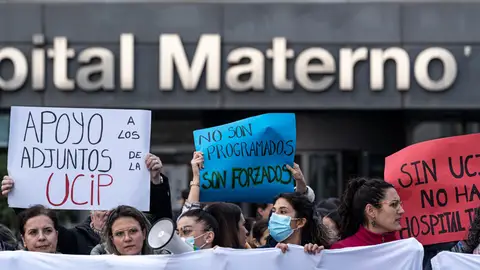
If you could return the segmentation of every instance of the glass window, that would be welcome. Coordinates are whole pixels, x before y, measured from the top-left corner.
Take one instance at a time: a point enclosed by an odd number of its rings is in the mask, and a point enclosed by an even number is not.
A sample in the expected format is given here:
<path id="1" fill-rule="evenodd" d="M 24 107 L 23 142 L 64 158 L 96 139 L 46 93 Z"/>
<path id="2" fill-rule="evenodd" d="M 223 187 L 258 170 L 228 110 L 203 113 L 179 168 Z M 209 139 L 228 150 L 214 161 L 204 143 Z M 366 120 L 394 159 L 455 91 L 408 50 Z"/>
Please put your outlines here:
<path id="1" fill-rule="evenodd" d="M 429 122 L 421 122 L 415 125 L 411 131 L 410 144 L 416 143 L 429 140 L 447 137 L 465 134 L 465 131 L 463 123 L 459 121 L 433 121 Z"/>
<path id="2" fill-rule="evenodd" d="M 295 154 L 294 161 L 294 162 L 298 164 L 301 169 L 302 169 L 302 156 L 301 154 L 297 154 L 296 156 Z"/>
<path id="3" fill-rule="evenodd" d="M 388 154 L 369 154 L 368 157 L 368 170 L 367 175 L 370 177 L 383 179 L 384 177 L 384 173 L 385 159 Z"/>
<path id="4" fill-rule="evenodd" d="M 181 199 L 181 192 L 185 189 L 189 189 L 189 182 L 191 181 L 192 173 L 190 162 L 192 158 L 192 152 L 184 153 L 164 153 L 154 152 L 153 154 L 157 155 L 161 160 L 164 166 L 163 173 L 169 178 L 169 182 L 172 202 L 172 206 L 174 210 L 179 210 L 181 206 L 178 201 Z"/>
<path id="5" fill-rule="evenodd" d="M 317 201 L 331 197 L 339 197 L 342 190 L 340 183 L 341 175 L 341 162 L 340 158 L 341 154 L 338 152 L 319 152 L 310 154 L 309 159 L 309 167 L 308 176 L 310 185 L 315 192 Z"/>
<path id="6" fill-rule="evenodd" d="M 7 147 L 8 145 L 9 127 L 9 115 L 7 114 L 1 114 L 0 117 L 0 147 Z"/>
<path id="7" fill-rule="evenodd" d="M 342 167 L 343 165 L 342 172 L 343 180 L 346 181 L 353 178 L 354 178 L 365 175 L 363 171 L 362 173 L 362 152 L 360 151 L 343 151 L 342 154 Z M 345 186 L 339 188 L 345 189 Z"/>
<path id="8" fill-rule="evenodd" d="M 193 145 L 193 131 L 197 129 L 201 129 L 202 125 L 201 121 L 197 120 L 173 120 L 169 121 L 165 120 L 153 120 L 151 126 L 151 145 L 161 145 L 184 144 Z"/>
<path id="9" fill-rule="evenodd" d="M 468 124 L 467 122 L 465 133 L 467 134 L 480 133 L 480 123 L 476 122 L 469 122 Z"/>

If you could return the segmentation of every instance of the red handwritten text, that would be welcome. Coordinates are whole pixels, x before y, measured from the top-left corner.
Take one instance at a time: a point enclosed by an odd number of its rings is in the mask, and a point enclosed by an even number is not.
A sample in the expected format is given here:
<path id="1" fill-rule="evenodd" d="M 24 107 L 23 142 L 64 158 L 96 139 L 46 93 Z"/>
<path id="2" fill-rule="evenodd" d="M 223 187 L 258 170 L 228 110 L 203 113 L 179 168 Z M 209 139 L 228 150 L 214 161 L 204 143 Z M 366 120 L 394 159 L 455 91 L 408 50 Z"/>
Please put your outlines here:
<path id="1" fill-rule="evenodd" d="M 72 178 L 65 174 L 65 184 L 64 182 L 65 191 L 64 196 L 61 202 L 56 203 L 51 200 L 50 191 L 50 186 L 54 177 L 54 173 L 51 173 L 48 179 L 46 190 L 46 196 L 48 201 L 51 205 L 56 207 L 64 205 L 69 199 L 75 205 L 84 205 L 90 203 L 90 205 L 94 205 L 94 198 L 95 184 L 96 182 L 97 200 L 97 205 L 101 204 L 100 188 L 107 187 L 112 185 L 114 180 L 112 176 L 108 174 L 100 174 L 96 175 L 92 174 L 90 176 L 90 201 L 85 201 L 81 202 L 77 201 L 74 195 L 76 190 L 75 185 L 77 181 L 84 181 L 87 176 L 83 174 L 79 174 L 74 177 L 72 181 L 71 180 Z"/>

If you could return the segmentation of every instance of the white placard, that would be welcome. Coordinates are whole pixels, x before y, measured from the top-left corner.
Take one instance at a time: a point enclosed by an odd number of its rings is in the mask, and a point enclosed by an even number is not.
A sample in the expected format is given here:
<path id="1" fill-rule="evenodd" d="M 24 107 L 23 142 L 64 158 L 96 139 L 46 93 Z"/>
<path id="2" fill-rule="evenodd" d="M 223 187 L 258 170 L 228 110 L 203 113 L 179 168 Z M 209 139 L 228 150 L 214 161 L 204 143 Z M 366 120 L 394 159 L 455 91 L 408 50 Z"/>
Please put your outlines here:
<path id="1" fill-rule="evenodd" d="M 87 109 L 73 108 L 20 107 L 11 107 L 8 153 L 8 172 L 15 182 L 15 186 L 8 198 L 9 207 L 26 208 L 34 204 L 41 204 L 53 209 L 106 210 L 122 204 L 132 206 L 142 211 L 149 211 L 150 179 L 145 160 L 150 148 L 151 111 L 141 110 Z"/>
<path id="2" fill-rule="evenodd" d="M 301 246 L 291 245 L 285 255 L 277 248 L 239 250 L 220 248 L 196 251 L 177 255 L 126 256 L 101 255 L 92 256 L 88 255 L 63 255 L 21 251 L 10 251 L 0 252 L 0 263 L 2 269 L 15 270 L 57 270 L 61 269 L 76 270 L 122 270 L 126 269 L 145 270 L 183 270 L 187 269 L 230 270 L 290 270 L 294 269 L 303 270 L 385 270 L 422 270 L 423 248 L 419 242 L 412 238 L 375 246 L 338 250 L 325 250 L 317 255 L 306 254 Z"/>

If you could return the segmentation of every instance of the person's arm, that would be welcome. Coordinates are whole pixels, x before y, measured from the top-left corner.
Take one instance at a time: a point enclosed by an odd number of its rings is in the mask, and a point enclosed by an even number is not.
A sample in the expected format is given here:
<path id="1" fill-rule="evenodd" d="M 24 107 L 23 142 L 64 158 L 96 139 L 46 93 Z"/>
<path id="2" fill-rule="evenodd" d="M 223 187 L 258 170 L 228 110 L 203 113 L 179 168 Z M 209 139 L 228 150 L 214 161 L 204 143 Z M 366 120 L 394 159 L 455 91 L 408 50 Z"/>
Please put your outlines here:
<path id="1" fill-rule="evenodd" d="M 168 177 L 162 174 L 161 175 L 163 181 L 159 184 L 155 184 L 151 181 L 150 200 L 150 211 L 148 212 L 150 220 L 152 224 L 162 218 L 166 218 L 173 219 L 173 214 L 172 207 L 170 190 L 169 181 Z"/>
<path id="2" fill-rule="evenodd" d="M 200 197 L 200 169 L 203 168 L 203 164 L 204 160 L 202 152 L 194 152 L 191 162 L 193 176 L 192 174 L 192 180 L 190 183 L 190 187 L 189 194 L 187 199 L 182 207 L 182 211 L 177 220 L 186 212 L 190 210 L 196 209 L 200 209 L 201 205 L 199 201 Z"/>
<path id="3" fill-rule="evenodd" d="M 294 163 L 294 167 L 293 168 L 287 164 L 286 166 L 287 168 L 291 173 L 295 181 L 296 186 L 295 187 L 295 191 L 303 194 L 307 197 L 309 201 L 313 203 L 315 200 L 315 194 L 313 190 L 308 186 L 307 186 L 305 178 L 302 171 L 301 170 L 300 166 L 298 164 Z"/>
<path id="4" fill-rule="evenodd" d="M 306 186 L 305 191 L 301 192 L 305 196 L 307 197 L 309 201 L 313 203 L 315 200 L 315 194 L 313 190 L 313 189 L 308 186 Z M 298 187 L 295 187 L 295 191 L 298 191 L 297 188 Z"/>
<path id="5" fill-rule="evenodd" d="M 149 153 L 146 158 L 146 164 L 147 168 L 150 172 L 150 200 L 149 211 L 144 213 L 148 214 L 147 215 L 151 223 L 155 223 L 157 221 L 162 218 L 168 218 L 172 220 L 173 216 L 171 198 L 170 191 L 169 180 L 167 176 L 161 173 L 163 166 L 162 162 L 159 157 Z"/>

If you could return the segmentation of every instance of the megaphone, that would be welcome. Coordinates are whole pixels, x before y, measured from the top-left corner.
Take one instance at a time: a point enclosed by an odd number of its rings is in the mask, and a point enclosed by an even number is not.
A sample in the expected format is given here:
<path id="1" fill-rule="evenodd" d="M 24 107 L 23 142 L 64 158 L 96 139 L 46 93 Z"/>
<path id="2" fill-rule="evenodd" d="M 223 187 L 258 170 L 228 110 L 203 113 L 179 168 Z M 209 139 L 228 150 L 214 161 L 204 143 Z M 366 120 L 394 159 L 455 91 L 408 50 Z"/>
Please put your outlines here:
<path id="1" fill-rule="evenodd" d="M 172 254 L 179 254 L 194 251 L 194 247 L 184 241 L 176 234 L 175 230 L 174 223 L 171 219 L 167 218 L 163 218 L 158 221 L 153 226 L 148 234 L 147 243 L 151 248 L 156 250 L 160 249 L 165 250 Z"/>

